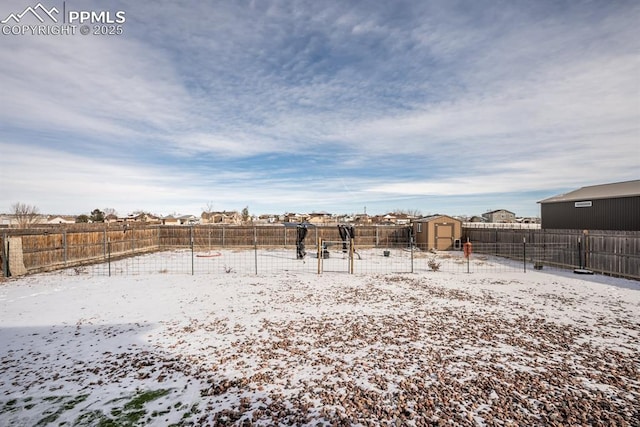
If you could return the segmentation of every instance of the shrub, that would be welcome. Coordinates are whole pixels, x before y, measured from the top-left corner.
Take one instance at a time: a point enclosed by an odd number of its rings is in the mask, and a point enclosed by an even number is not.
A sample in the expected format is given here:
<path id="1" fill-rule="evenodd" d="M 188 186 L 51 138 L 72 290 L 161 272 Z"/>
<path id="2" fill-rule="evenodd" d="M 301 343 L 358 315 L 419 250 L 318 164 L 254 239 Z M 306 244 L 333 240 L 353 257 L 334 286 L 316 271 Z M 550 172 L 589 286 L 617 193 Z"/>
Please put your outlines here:
<path id="1" fill-rule="evenodd" d="M 437 262 L 435 258 L 430 258 L 428 261 L 428 265 L 431 270 L 434 271 L 439 271 L 441 263 Z"/>

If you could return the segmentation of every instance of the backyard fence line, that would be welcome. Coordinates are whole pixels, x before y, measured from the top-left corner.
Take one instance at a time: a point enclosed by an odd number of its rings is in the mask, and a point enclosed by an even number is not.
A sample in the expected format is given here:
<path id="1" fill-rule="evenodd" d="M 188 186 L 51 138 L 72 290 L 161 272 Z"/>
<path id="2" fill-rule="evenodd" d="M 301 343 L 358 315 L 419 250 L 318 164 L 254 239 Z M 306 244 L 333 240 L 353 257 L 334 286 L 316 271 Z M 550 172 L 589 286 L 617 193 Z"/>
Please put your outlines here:
<path id="1" fill-rule="evenodd" d="M 439 270 L 460 271 L 480 271 L 484 256 L 485 270 L 524 270 L 535 268 L 556 268 L 571 269 L 584 267 L 599 273 L 631 278 L 640 279 L 640 232 L 614 232 L 563 230 L 545 230 L 463 229 L 462 241 L 470 241 L 473 246 L 472 262 L 465 263 L 461 251 L 431 253 L 430 249 L 413 243 L 406 226 L 355 226 L 354 253 L 350 262 L 342 263 L 341 238 L 336 226 L 310 227 L 306 240 L 309 256 L 304 263 L 291 263 L 290 258 L 295 259 L 296 227 L 258 226 L 154 226 L 110 227 L 77 230 L 72 228 L 51 229 L 3 230 L 1 256 L 2 277 L 93 265 L 106 266 L 92 269 L 98 274 L 139 274 L 148 270 L 194 274 L 225 272 L 241 272 L 254 275 L 262 272 L 293 271 L 318 272 L 334 270 L 355 273 L 431 271 L 440 263 Z M 328 261 L 325 268 L 318 268 L 318 259 L 312 258 L 321 240 L 327 242 L 338 242 L 331 249 L 332 260 Z M 138 261 L 131 260 L 126 268 L 122 260 L 140 257 Z M 143 255 L 164 252 L 156 257 Z M 498 268 L 494 260 L 504 260 Z M 489 268 L 488 259 L 494 263 Z"/>
<path id="2" fill-rule="evenodd" d="M 296 244 L 296 227 L 268 226 L 220 226 L 210 225 L 188 226 L 159 226 L 121 225 L 119 226 L 107 226 L 100 229 L 93 227 L 72 227 L 17 229 L 5 229 L 2 235 L 3 251 L 10 246 L 9 241 L 13 239 L 19 239 L 21 256 L 20 260 L 8 254 L 2 256 L 2 276 L 9 277 L 11 268 L 8 264 L 10 258 L 24 266 L 27 273 L 34 273 L 87 265 L 160 251 L 183 248 L 192 246 L 194 250 L 211 250 L 215 248 L 232 248 L 236 250 L 250 248 L 289 247 Z M 363 247 L 395 247 L 409 244 L 403 241 L 408 227 L 378 226 L 358 226 L 358 242 Z M 307 240 L 329 239 L 338 240 L 340 236 L 337 227 L 333 226 L 310 227 Z"/>
<path id="3" fill-rule="evenodd" d="M 541 229 L 541 224 L 537 223 L 521 223 L 517 222 L 507 223 L 496 223 L 474 222 L 464 222 L 462 226 L 463 228 L 476 229 Z"/>
<path id="4" fill-rule="evenodd" d="M 475 229 L 463 228 L 463 241 L 469 240 L 475 244 L 482 245 L 483 251 L 510 258 L 509 254 L 504 254 L 504 248 L 519 244 L 524 239 L 543 253 L 546 265 L 569 269 L 580 268 L 588 269 L 597 273 L 640 280 L 640 231 L 565 230 L 533 230 Z M 503 248 L 501 253 L 496 253 L 496 248 Z"/>

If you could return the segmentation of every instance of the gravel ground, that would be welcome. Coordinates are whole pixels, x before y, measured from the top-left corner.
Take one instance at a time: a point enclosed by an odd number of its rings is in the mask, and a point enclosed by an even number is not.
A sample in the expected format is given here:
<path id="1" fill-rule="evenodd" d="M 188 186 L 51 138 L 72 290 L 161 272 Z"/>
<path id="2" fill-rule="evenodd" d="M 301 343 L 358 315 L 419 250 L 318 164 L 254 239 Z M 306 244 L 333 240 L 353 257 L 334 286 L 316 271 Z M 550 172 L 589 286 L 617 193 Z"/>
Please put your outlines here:
<path id="1" fill-rule="evenodd" d="M 535 272 L 494 275 L 433 273 L 350 276 L 346 274 L 254 276 L 231 275 L 98 278 L 49 274 L 8 281 L 0 285 L 0 342 L 0 425 L 448 425 L 488 426 L 497 425 L 640 425 L 640 283 L 608 278 L 578 278 Z"/>

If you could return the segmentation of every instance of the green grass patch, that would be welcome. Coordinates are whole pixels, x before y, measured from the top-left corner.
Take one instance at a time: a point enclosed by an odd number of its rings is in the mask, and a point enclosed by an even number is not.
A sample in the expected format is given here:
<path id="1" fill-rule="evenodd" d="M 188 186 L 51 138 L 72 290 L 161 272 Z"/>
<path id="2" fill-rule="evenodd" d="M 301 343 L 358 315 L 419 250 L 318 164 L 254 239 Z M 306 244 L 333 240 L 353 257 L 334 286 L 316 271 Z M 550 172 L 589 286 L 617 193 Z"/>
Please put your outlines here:
<path id="1" fill-rule="evenodd" d="M 169 403 L 157 406 L 152 410 L 148 409 L 148 404 L 169 395 L 173 389 L 159 389 L 157 390 L 141 390 L 127 396 L 119 397 L 99 406 L 105 409 L 90 409 L 95 408 L 96 403 L 91 403 L 79 408 L 79 413 L 72 422 L 68 415 L 64 417 L 65 412 L 72 410 L 89 398 L 90 394 L 84 394 L 72 396 L 56 396 L 15 398 L 5 401 L 0 401 L 0 414 L 9 415 L 2 418 L 12 422 L 20 422 L 30 418 L 29 424 L 36 427 L 60 426 L 81 427 L 87 426 L 98 427 L 136 427 L 145 425 L 155 418 L 166 415 L 174 411 L 178 412 L 186 411 L 184 420 L 197 411 L 197 403 L 190 408 L 186 403 Z"/>

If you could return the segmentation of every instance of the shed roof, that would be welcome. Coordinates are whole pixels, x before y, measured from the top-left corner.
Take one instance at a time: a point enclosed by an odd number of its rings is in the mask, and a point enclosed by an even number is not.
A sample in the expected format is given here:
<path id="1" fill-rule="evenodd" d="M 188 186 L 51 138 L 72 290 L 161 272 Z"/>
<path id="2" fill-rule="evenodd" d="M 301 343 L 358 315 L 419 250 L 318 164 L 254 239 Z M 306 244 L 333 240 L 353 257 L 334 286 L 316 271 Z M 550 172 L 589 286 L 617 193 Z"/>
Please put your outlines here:
<path id="1" fill-rule="evenodd" d="M 414 222 L 429 222 L 434 220 L 435 219 L 443 217 L 455 221 L 461 222 L 460 220 L 446 215 L 434 214 L 436 215 L 431 215 L 426 217 L 418 218 L 420 219 L 415 219 Z"/>
<path id="2" fill-rule="evenodd" d="M 553 203 L 569 201 L 574 201 L 590 199 L 600 199 L 625 197 L 640 196 L 640 180 L 629 181 L 591 186 L 586 186 L 568 193 L 554 196 L 538 202 L 539 203 Z"/>

